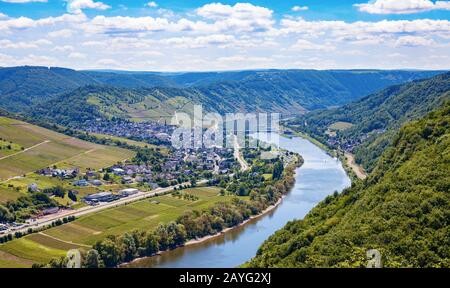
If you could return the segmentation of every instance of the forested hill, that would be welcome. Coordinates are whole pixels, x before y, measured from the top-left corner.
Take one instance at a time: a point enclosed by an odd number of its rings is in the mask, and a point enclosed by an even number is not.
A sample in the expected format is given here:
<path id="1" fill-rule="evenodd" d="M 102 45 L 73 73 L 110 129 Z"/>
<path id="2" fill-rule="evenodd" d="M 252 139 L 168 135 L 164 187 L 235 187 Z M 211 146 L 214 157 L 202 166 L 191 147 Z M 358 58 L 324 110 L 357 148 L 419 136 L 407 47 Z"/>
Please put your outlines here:
<path id="1" fill-rule="evenodd" d="M 155 75 L 126 75 L 111 73 L 82 72 L 70 69 L 54 67 L 24 66 L 22 67 L 16 67 L 0 68 L 0 106 L 10 111 L 19 112 L 25 108 L 36 103 L 40 103 L 54 96 L 69 92 L 86 85 L 111 85 L 119 87 L 126 87 L 130 88 L 137 87 L 152 87 L 160 85 L 177 85 L 169 80 Z"/>
<path id="2" fill-rule="evenodd" d="M 62 68 L 32 67 L 24 67 L 0 68 L 0 107 L 15 112 L 20 112 L 29 107 L 74 91 L 79 88 L 89 85 L 110 86 L 116 88 L 128 89 L 171 88 L 164 91 L 165 97 L 172 98 L 179 96 L 192 99 L 202 99 L 206 104 L 221 102 L 224 113 L 226 107 L 233 107 L 234 111 L 242 111 L 252 112 L 261 110 L 279 112 L 290 115 L 302 113 L 305 109 L 310 110 L 345 104 L 388 86 L 437 75 L 438 71 L 389 71 L 367 70 L 328 70 L 323 71 L 311 70 L 273 70 L 166 74 L 162 73 L 129 73 L 89 71 L 78 71 Z"/>
<path id="3" fill-rule="evenodd" d="M 291 122 L 295 126 L 300 130 L 309 134 L 325 143 L 327 141 L 333 146 L 340 146 L 344 149 L 352 148 L 358 162 L 362 164 L 369 172 L 373 168 L 378 158 L 389 144 L 400 126 L 408 121 L 421 118 L 429 112 L 442 105 L 445 101 L 450 100 L 450 73 L 446 73 L 423 80 L 417 80 L 413 82 L 389 87 L 377 93 L 368 96 L 356 102 L 348 104 L 338 108 L 311 112 Z M 335 124 L 340 123 L 341 127 Z"/>
<path id="4" fill-rule="evenodd" d="M 357 182 L 341 193 L 328 197 L 309 213 L 303 220 L 291 222 L 268 239 L 260 248 L 256 257 L 246 265 L 254 267 L 363 267 L 367 264 L 366 253 L 367 249 L 379 249 L 385 267 L 450 267 L 450 110 L 450 105 L 448 101 L 443 108 L 418 121 L 412 122 L 401 128 L 394 141 L 392 147 L 386 150 L 370 176 L 364 181 Z"/>

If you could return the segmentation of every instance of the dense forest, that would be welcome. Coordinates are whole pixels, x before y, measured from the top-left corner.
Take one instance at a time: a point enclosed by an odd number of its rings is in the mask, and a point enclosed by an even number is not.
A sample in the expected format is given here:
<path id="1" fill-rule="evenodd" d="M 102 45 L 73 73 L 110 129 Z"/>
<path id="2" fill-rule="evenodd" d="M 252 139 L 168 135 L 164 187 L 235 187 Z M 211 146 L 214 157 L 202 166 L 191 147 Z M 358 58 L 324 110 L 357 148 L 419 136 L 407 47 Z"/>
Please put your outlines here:
<path id="1" fill-rule="evenodd" d="M 411 83 L 393 86 L 387 88 L 353 103 L 348 104 L 341 107 L 325 110 L 314 111 L 290 122 L 291 125 L 324 143 L 332 137 L 338 138 L 338 144 L 333 143 L 332 147 L 348 145 L 355 146 L 353 150 L 355 154 L 357 162 L 362 164 L 368 171 L 372 170 L 385 148 L 389 146 L 399 127 L 410 120 L 419 119 L 434 109 L 441 106 L 444 102 L 450 100 L 450 73 L 445 73 L 428 79 L 415 81 Z M 338 122 L 345 122 L 353 124 L 348 129 L 337 131 L 337 136 L 330 136 L 327 132 L 332 124 Z"/>
<path id="2" fill-rule="evenodd" d="M 440 110 L 430 113 L 423 119 L 409 123 L 400 129 L 394 138 L 392 146 L 385 151 L 372 172 L 366 180 L 353 183 L 352 187 L 328 197 L 316 207 L 302 220 L 289 222 L 285 227 L 274 234 L 260 248 L 256 257 L 245 265 L 251 267 L 363 267 L 367 264 L 366 253 L 367 249 L 379 249 L 385 267 L 450 267 L 450 230 L 449 226 L 450 210 L 450 101 Z"/>
<path id="3" fill-rule="evenodd" d="M 393 85 L 433 76 L 439 72 L 433 71 L 389 71 L 367 70 L 330 70 L 326 71 L 308 70 L 274 70 L 194 73 L 180 73 L 176 74 L 86 71 L 78 71 L 62 68 L 34 67 L 20 67 L 0 68 L 0 108 L 22 113 L 37 110 L 34 106 L 55 98 L 64 105 L 69 106 L 73 103 L 65 98 L 73 99 L 72 95 L 78 95 L 86 99 L 84 92 L 92 91 L 92 87 L 87 90 L 78 89 L 87 86 L 99 86 L 97 93 L 107 98 L 116 98 L 114 88 L 107 92 L 103 86 L 108 86 L 120 89 L 120 93 L 132 98 L 134 104 L 141 103 L 140 108 L 148 110 L 172 104 L 167 99 L 181 99 L 203 104 L 206 110 L 222 112 L 253 111 L 279 112 L 289 115 L 302 113 L 306 110 L 311 110 L 349 103 L 377 90 Z M 138 102 L 133 95 L 146 95 Z M 114 111 L 119 114 L 122 105 L 116 105 Z M 100 103 L 99 111 L 103 112 L 106 107 Z M 53 103 L 49 101 L 47 108 Z"/>

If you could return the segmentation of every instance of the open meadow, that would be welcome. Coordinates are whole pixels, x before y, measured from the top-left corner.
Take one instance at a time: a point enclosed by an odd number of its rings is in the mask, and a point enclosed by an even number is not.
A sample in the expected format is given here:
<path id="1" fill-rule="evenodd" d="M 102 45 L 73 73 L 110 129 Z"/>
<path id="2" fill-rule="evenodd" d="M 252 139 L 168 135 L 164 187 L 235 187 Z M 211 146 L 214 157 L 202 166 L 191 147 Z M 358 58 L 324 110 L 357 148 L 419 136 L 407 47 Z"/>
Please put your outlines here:
<path id="1" fill-rule="evenodd" d="M 33 263 L 46 263 L 52 258 L 65 255 L 66 251 L 73 248 L 88 249 L 97 241 L 102 239 L 108 235 L 118 235 L 135 230 L 143 230 L 148 231 L 156 228 L 159 223 L 165 223 L 175 220 L 187 210 L 201 210 L 211 206 L 216 203 L 230 201 L 235 196 L 219 196 L 220 189 L 216 187 L 199 187 L 183 190 L 183 193 L 197 196 L 198 200 L 194 201 L 181 199 L 170 194 L 154 197 L 128 204 L 83 216 L 72 222 L 43 231 L 37 234 L 32 234 L 0 245 L 0 253 L 4 254 L 8 262 L 0 263 L 0 267 L 13 267 L 22 265 L 29 266 Z"/>

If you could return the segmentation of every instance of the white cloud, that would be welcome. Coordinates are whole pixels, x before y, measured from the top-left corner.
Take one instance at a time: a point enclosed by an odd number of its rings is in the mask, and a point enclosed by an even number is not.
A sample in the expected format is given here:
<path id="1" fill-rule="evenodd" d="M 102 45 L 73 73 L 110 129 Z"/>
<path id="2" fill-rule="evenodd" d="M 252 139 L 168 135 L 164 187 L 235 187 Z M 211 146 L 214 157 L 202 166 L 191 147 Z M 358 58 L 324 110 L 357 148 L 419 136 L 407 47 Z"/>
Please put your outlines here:
<path id="1" fill-rule="evenodd" d="M 435 44 L 437 44 L 433 40 L 422 37 L 416 36 L 401 36 L 396 42 L 396 46 L 405 46 L 409 47 L 426 46 L 432 46 Z"/>
<path id="2" fill-rule="evenodd" d="M 5 39 L 6 40 L 0 40 L 0 49 L 26 49 L 35 48 L 39 47 L 37 45 L 33 43 L 23 42 L 13 42 L 9 40 Z"/>
<path id="3" fill-rule="evenodd" d="M 35 49 L 40 47 L 41 46 L 50 45 L 53 43 L 52 42 L 45 39 L 43 39 L 31 41 L 25 42 L 27 41 L 13 41 L 6 39 L 2 39 L 4 40 L 0 40 L 0 49 Z"/>
<path id="4" fill-rule="evenodd" d="M 40 55 L 30 54 L 19 57 L 15 57 L 7 54 L 0 53 L 0 62 L 5 66 L 15 66 L 30 65 L 31 62 L 33 64 L 31 65 L 42 66 L 57 66 L 59 62 L 55 58 L 43 55 Z"/>
<path id="5" fill-rule="evenodd" d="M 232 35 L 216 34 L 211 35 L 196 37 L 181 37 L 171 38 L 164 40 L 164 43 L 171 45 L 174 45 L 181 48 L 199 48 L 206 47 L 210 45 L 214 45 L 218 46 L 223 45 L 227 45 L 232 43 L 235 41 L 235 37 Z"/>
<path id="6" fill-rule="evenodd" d="M 307 40 L 303 39 L 299 39 L 295 44 L 290 47 L 291 50 L 297 50 L 301 51 L 304 50 L 323 51 L 327 52 L 335 50 L 334 46 L 328 43 L 324 44 L 321 44 L 313 43 Z"/>
<path id="7" fill-rule="evenodd" d="M 214 26 L 222 28 L 222 30 L 235 29 L 242 31 L 263 31 L 271 29 L 274 22 L 272 17 L 273 11 L 267 8 L 253 5 L 249 3 L 236 3 L 234 6 L 226 5 L 219 3 L 210 3 L 212 4 L 207 4 L 201 7 L 196 10 L 197 14 L 203 18 L 216 21 Z"/>
<path id="8" fill-rule="evenodd" d="M 152 1 L 150 3 L 149 1 L 146 5 L 146 6 L 154 8 L 159 6 L 158 5 L 156 2 Z"/>
<path id="9" fill-rule="evenodd" d="M 69 45 L 66 45 L 62 46 L 55 46 L 52 50 L 52 51 L 61 52 L 68 52 L 73 51 L 76 49 L 73 46 Z"/>
<path id="10" fill-rule="evenodd" d="M 450 10 L 450 1 L 439 1 L 433 2 L 429 0 L 376 0 L 371 2 L 362 4 L 354 4 L 360 11 L 365 12 L 372 14 L 407 14 L 416 13 L 434 10 Z"/>
<path id="11" fill-rule="evenodd" d="M 74 35 L 75 31 L 73 30 L 67 29 L 63 29 L 61 30 L 53 31 L 48 33 L 48 36 L 52 38 L 68 38 Z"/>
<path id="12" fill-rule="evenodd" d="M 105 15 L 89 16 L 83 13 L 64 14 L 59 16 L 34 19 L 23 17 L 0 18 L 0 47 L 2 54 L 0 60 L 1 66 L 16 65 L 42 65 L 51 63 L 80 69 L 113 67 L 119 69 L 148 70 L 210 70 L 268 68 L 333 68 L 337 67 L 346 68 L 417 68 L 440 67 L 448 70 L 450 58 L 436 63 L 422 55 L 450 55 L 450 21 L 429 19 L 366 21 L 347 22 L 343 21 L 312 21 L 290 15 L 277 20 L 270 9 L 247 3 L 230 4 L 210 3 L 189 13 L 159 12 L 159 7 L 153 11 L 156 16 L 109 16 Z M 387 55 L 404 54 L 400 62 Z M 95 62 L 82 59 L 101 59 Z M 408 49 L 420 45 L 420 49 Z"/>
<path id="13" fill-rule="evenodd" d="M 305 6 L 293 6 L 291 9 L 292 11 L 297 12 L 301 11 L 305 11 L 309 9 L 309 7 Z"/>
<path id="14" fill-rule="evenodd" d="M 77 52 L 73 52 L 69 54 L 68 57 L 72 59 L 83 59 L 87 58 L 87 55 L 82 53 Z"/>
<path id="15" fill-rule="evenodd" d="M 112 7 L 102 2 L 96 2 L 92 0 L 67 0 L 67 8 L 68 12 L 77 14 L 81 14 L 83 9 L 89 9 L 106 10 Z"/>
<path id="16" fill-rule="evenodd" d="M 116 60 L 112 59 L 101 59 L 95 62 L 96 66 L 100 66 L 107 67 L 114 66 L 118 67 L 122 65 L 121 63 Z"/>

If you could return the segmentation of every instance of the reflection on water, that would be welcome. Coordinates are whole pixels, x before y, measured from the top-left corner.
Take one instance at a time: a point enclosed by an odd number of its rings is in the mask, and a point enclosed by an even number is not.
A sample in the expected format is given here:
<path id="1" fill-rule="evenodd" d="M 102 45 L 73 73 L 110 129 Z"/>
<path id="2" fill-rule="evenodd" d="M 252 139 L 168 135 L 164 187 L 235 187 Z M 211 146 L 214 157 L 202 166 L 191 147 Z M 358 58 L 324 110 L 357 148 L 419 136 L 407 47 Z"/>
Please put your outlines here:
<path id="1" fill-rule="evenodd" d="M 257 138 L 270 142 L 279 141 L 279 145 L 284 149 L 301 154 L 305 161 L 304 165 L 297 169 L 295 186 L 278 207 L 269 213 L 257 219 L 254 219 L 246 224 L 205 242 L 176 249 L 158 256 L 141 259 L 132 263 L 129 267 L 204 267 L 208 268 L 219 267 L 235 267 L 247 261 L 253 257 L 264 240 L 291 220 L 303 218 L 316 204 L 335 191 L 340 191 L 351 184 L 340 162 L 326 154 L 323 150 L 303 138 L 287 138 L 281 137 L 277 139 L 276 134 L 270 139 L 261 134 Z"/>

